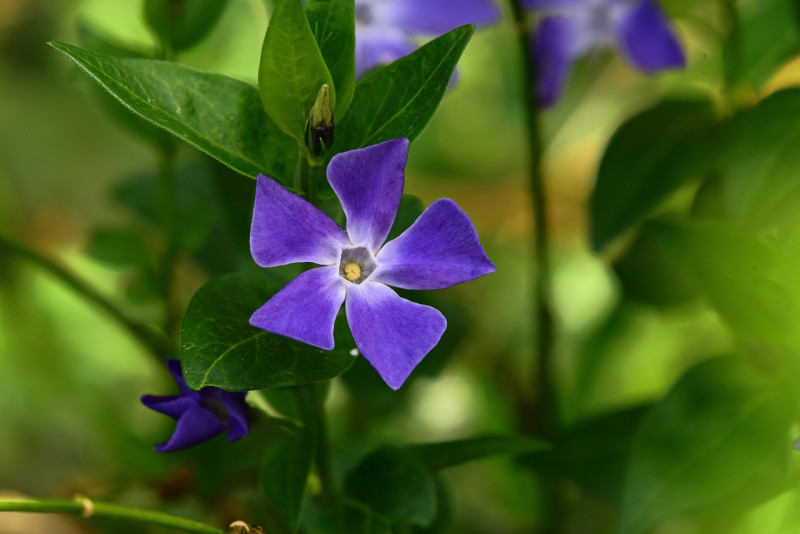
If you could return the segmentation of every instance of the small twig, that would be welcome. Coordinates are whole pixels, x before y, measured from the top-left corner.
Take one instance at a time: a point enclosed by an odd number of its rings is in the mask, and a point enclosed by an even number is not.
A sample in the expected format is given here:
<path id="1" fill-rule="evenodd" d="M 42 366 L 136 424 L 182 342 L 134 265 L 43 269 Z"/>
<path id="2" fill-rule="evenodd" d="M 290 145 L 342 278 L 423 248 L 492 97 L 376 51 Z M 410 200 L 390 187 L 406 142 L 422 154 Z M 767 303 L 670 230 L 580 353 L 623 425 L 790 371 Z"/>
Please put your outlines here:
<path id="1" fill-rule="evenodd" d="M 84 518 L 99 517 L 118 519 L 175 529 L 198 534 L 225 534 L 225 531 L 203 523 L 159 512 L 130 508 L 112 504 L 93 501 L 84 497 L 77 497 L 73 499 L 46 499 L 4 498 L 0 499 L 0 512 L 64 513 L 80 516 Z"/>

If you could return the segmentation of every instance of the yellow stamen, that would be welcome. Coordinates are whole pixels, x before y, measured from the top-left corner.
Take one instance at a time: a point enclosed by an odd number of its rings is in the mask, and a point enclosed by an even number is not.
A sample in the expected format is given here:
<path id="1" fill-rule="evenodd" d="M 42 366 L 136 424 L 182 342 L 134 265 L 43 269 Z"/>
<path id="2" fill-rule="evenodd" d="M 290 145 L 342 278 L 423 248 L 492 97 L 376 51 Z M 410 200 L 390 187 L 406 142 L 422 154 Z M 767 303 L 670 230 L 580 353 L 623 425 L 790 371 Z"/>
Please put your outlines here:
<path id="1" fill-rule="evenodd" d="M 350 281 L 353 282 L 357 280 L 361 277 L 362 272 L 360 266 L 353 262 L 351 262 L 345 265 L 344 270 L 345 278 Z"/>

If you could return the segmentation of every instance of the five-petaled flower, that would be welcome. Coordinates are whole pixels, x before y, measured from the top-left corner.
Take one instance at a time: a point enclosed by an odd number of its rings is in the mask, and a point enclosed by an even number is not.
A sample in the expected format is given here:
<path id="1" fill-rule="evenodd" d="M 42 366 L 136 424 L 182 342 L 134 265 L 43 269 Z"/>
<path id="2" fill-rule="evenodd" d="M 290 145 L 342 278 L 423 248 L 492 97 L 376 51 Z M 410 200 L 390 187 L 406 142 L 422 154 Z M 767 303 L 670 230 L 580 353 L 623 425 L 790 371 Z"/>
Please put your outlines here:
<path id="1" fill-rule="evenodd" d="M 392 226 L 402 195 L 409 140 L 402 138 L 333 156 L 327 170 L 328 181 L 341 202 L 346 218 L 346 231 L 325 213 L 264 175 L 258 176 L 250 243 L 252 256 L 262 268 L 301 262 L 311 262 L 322 266 L 305 271 L 283 288 L 252 315 L 250 323 L 254 326 L 327 350 L 334 348 L 334 322 L 343 302 L 348 323 L 358 348 L 391 388 L 399 389 L 415 367 L 438 342 L 446 328 L 446 320 L 439 310 L 401 298 L 389 286 L 407 289 L 437 289 L 468 281 L 495 271 L 468 216 L 450 199 L 438 199 L 400 236 L 384 244 Z"/>
<path id="2" fill-rule="evenodd" d="M 540 104 L 547 106 L 558 100 L 575 59 L 593 50 L 608 47 L 616 48 L 638 69 L 647 73 L 684 66 L 686 61 L 680 44 L 668 21 L 654 0 L 526 0 L 526 5 L 545 13 L 533 38 L 534 53 L 538 71 Z"/>
<path id="3" fill-rule="evenodd" d="M 445 33 L 461 25 L 468 24 L 484 25 L 497 21 L 500 17 L 500 12 L 492 0 L 355 0 L 356 18 L 356 64 L 357 76 L 377 65 L 391 62 L 400 57 L 409 54 L 417 47 L 416 38 L 422 36 L 433 36 Z"/>
<path id="4" fill-rule="evenodd" d="M 246 393 L 229 392 L 216 387 L 206 387 L 198 392 L 189 389 L 181 373 L 181 362 L 176 359 L 168 359 L 166 365 L 180 388 L 180 394 L 173 396 L 162 396 L 144 395 L 140 401 L 147 407 L 176 419 L 177 423 L 175 430 L 169 441 L 154 448 L 160 452 L 171 452 L 191 446 L 209 439 L 227 430 L 227 440 L 231 442 L 246 435 L 249 430 L 249 421 L 245 399 Z"/>

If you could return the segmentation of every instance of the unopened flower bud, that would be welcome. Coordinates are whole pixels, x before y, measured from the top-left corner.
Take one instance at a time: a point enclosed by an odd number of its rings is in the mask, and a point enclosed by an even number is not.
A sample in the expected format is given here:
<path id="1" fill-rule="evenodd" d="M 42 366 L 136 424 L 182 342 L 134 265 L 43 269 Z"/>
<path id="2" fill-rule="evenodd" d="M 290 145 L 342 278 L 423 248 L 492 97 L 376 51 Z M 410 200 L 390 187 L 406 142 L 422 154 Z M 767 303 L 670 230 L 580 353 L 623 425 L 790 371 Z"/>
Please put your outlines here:
<path id="1" fill-rule="evenodd" d="M 326 151 L 333 144 L 334 122 L 333 111 L 330 88 L 327 84 L 323 84 L 319 92 L 316 100 L 309 114 L 305 132 L 305 142 L 309 152 L 309 163 L 313 166 L 318 166 L 322 165 Z"/>

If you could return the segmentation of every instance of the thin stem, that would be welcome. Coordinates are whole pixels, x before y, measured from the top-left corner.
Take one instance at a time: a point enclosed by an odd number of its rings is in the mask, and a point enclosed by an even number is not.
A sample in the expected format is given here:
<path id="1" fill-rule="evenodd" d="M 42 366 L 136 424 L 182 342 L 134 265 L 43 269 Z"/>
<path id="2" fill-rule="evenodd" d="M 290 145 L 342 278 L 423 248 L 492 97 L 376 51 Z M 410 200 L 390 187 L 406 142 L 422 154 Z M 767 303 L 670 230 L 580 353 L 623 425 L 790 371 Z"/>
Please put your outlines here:
<path id="1" fill-rule="evenodd" d="M 320 503 L 324 506 L 329 506 L 337 502 L 339 497 L 339 490 L 334 477 L 331 460 L 330 441 L 328 431 L 327 418 L 324 406 L 326 383 L 313 383 L 297 387 L 297 396 L 304 419 L 304 423 L 315 427 L 316 444 L 314 461 L 320 481 L 321 488 Z"/>
<path id="2" fill-rule="evenodd" d="M 166 357 L 169 353 L 169 346 L 165 339 L 147 325 L 130 317 L 91 286 L 61 266 L 30 249 L 0 234 L 0 248 L 8 251 L 28 260 L 53 275 L 86 299 L 93 303 L 113 318 L 124 327 L 160 360 Z"/>
<path id="3" fill-rule="evenodd" d="M 509 0 L 522 61 L 524 107 L 527 147 L 529 154 L 529 186 L 532 199 L 534 222 L 532 244 L 535 256 L 535 269 L 533 304 L 537 327 L 536 351 L 537 355 L 537 376 L 536 381 L 537 403 L 537 412 L 542 418 L 534 433 L 545 435 L 555 423 L 554 404 L 554 393 L 552 383 L 554 325 L 550 305 L 550 270 L 548 238 L 547 203 L 542 166 L 542 146 L 540 130 L 540 111 L 537 99 L 535 59 L 531 50 L 531 36 L 524 11 L 520 0 Z"/>
<path id="4" fill-rule="evenodd" d="M 159 260 L 160 283 L 164 309 L 164 330 L 170 340 L 176 339 L 181 313 L 175 299 L 174 283 L 175 279 L 175 268 L 179 247 L 179 233 L 180 229 L 175 182 L 175 169 L 176 147 L 174 142 L 169 136 L 164 136 L 158 155 L 158 201 L 161 231 L 164 242 L 164 247 Z"/>
<path id="5" fill-rule="evenodd" d="M 316 199 L 311 187 L 311 168 L 308 159 L 308 155 L 305 149 L 301 151 L 298 173 L 299 175 L 299 187 L 304 197 L 311 203 L 316 205 Z"/>
<path id="6" fill-rule="evenodd" d="M 77 515 L 87 518 L 92 517 L 99 517 L 116 519 L 181 530 L 185 532 L 200 534 L 225 534 L 224 530 L 195 521 L 158 512 L 131 508 L 105 503 L 92 501 L 86 498 L 79 497 L 72 499 L 32 499 L 10 498 L 0 499 L 0 512 L 63 513 Z"/>

